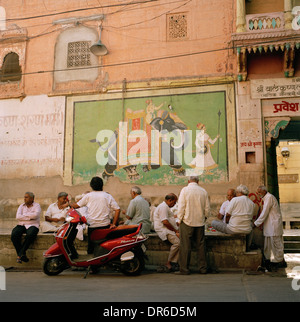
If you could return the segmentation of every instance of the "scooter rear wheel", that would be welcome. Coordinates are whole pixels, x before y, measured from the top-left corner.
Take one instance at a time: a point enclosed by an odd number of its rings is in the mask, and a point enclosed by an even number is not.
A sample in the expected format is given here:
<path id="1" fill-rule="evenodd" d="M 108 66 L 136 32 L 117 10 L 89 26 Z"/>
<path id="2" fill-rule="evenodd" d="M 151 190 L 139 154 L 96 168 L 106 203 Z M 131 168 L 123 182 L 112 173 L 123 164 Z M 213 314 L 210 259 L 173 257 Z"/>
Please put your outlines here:
<path id="1" fill-rule="evenodd" d="M 60 273 L 68 267 L 68 265 L 64 257 L 63 256 L 59 256 L 57 257 L 53 257 L 44 259 L 43 268 L 44 273 L 50 276 L 54 276 L 59 274 Z"/>
<path id="2" fill-rule="evenodd" d="M 145 265 L 145 263 L 143 255 L 139 253 L 135 253 L 135 255 L 133 259 L 128 261 L 122 262 L 121 265 L 120 270 L 124 275 L 131 276 L 135 276 L 140 275 L 141 271 L 144 269 Z"/>

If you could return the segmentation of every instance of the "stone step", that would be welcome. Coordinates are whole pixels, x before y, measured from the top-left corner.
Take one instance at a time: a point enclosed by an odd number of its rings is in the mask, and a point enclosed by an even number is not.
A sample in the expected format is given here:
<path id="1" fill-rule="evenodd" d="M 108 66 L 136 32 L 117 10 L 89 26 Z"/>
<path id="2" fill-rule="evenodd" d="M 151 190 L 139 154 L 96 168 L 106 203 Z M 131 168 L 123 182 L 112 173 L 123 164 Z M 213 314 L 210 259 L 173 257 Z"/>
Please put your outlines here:
<path id="1" fill-rule="evenodd" d="M 298 229 L 292 229 L 290 230 L 286 230 L 285 229 L 283 239 L 284 237 L 284 253 L 287 254 L 291 253 L 294 254 L 299 253 L 300 255 L 300 230 Z"/>
<path id="2" fill-rule="evenodd" d="M 300 248 L 285 248 L 284 251 L 285 254 L 292 253 L 296 254 L 300 254 Z"/>
<path id="3" fill-rule="evenodd" d="M 285 241 L 284 244 L 284 248 L 287 249 L 300 249 L 300 241 Z"/>
<path id="4" fill-rule="evenodd" d="M 207 259 L 210 266 L 214 268 L 229 269 L 233 268 L 242 269 L 255 270 L 261 263 L 262 256 L 261 251 L 246 252 L 246 235 L 228 235 L 216 233 L 206 235 L 207 255 Z M 0 265 L 5 267 L 18 266 L 22 265 L 25 267 L 42 268 L 43 259 L 43 254 L 55 241 L 53 234 L 45 234 L 39 233 L 36 240 L 27 251 L 27 255 L 30 260 L 28 263 L 17 264 L 15 250 L 10 239 L 10 232 L 8 231 L 5 233 L 0 234 Z M 150 234 L 148 240 L 144 243 L 147 249 L 145 254 L 149 257 L 145 264 L 159 266 L 163 265 L 167 262 L 170 246 L 169 244 L 164 242 L 155 234 Z M 83 251 L 87 249 L 87 241 L 80 241 L 76 239 L 76 248 Z M 191 267 L 196 266 L 196 253 L 193 249 L 191 259 Z"/>
<path id="5" fill-rule="evenodd" d="M 285 242 L 286 241 L 299 241 L 300 243 L 300 234 L 299 236 L 295 235 L 284 235 L 283 237 Z"/>

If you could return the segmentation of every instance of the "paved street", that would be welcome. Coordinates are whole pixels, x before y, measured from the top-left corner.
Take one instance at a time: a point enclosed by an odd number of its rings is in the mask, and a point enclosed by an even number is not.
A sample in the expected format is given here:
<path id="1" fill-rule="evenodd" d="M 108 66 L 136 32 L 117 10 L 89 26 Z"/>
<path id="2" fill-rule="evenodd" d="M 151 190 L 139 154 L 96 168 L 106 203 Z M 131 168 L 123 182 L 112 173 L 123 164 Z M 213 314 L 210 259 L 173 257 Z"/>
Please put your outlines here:
<path id="1" fill-rule="evenodd" d="M 238 302 L 262 302 L 266 301 L 285 302 L 300 302 L 300 290 L 293 290 L 291 271 L 286 275 L 284 270 L 276 273 L 266 273 L 259 275 L 254 275 L 241 271 L 222 271 L 218 274 L 199 275 L 195 273 L 188 276 L 177 276 L 171 273 L 157 273 L 153 270 L 149 269 L 140 276 L 136 277 L 128 277 L 116 272 L 105 271 L 96 275 L 90 275 L 83 280 L 84 272 L 68 270 L 55 277 L 49 277 L 41 271 L 25 271 L 7 270 L 6 275 L 6 290 L 0 291 L 0 302 L 21 302 L 25 301 L 34 302 L 50 302 L 55 301 L 60 302 L 69 301 L 88 302 L 92 301 L 101 302 L 191 302 L 221 301 Z M 294 285 L 300 285 L 300 282 L 294 281 Z"/>

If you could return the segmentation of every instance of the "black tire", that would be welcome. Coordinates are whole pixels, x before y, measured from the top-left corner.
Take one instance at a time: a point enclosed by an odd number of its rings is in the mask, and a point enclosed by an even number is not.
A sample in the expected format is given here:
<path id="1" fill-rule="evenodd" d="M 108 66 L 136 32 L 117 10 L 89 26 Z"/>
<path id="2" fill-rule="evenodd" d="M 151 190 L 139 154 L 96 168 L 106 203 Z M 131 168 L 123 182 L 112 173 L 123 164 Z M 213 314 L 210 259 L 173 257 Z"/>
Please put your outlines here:
<path id="1" fill-rule="evenodd" d="M 59 274 L 68 267 L 69 267 L 64 257 L 62 256 L 58 256 L 56 257 L 46 258 L 44 261 L 43 265 L 43 269 L 44 273 L 50 276 L 54 276 Z"/>
<path id="2" fill-rule="evenodd" d="M 142 252 L 134 252 L 135 255 L 133 259 L 125 262 L 121 263 L 120 271 L 125 275 L 130 276 L 137 276 L 141 273 L 145 266 L 145 264 L 144 257 Z"/>

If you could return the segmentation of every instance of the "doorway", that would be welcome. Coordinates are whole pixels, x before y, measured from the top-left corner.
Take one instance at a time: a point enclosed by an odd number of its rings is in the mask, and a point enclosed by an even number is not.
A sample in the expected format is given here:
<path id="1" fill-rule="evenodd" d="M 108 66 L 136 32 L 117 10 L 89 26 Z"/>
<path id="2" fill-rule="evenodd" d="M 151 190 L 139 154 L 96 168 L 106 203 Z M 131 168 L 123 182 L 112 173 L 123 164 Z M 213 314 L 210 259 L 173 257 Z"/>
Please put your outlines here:
<path id="1" fill-rule="evenodd" d="M 284 130 L 281 130 L 278 137 L 272 140 L 266 150 L 267 154 L 267 181 L 269 190 L 280 202 L 280 206 L 282 211 L 283 217 L 291 217 L 290 228 L 300 228 L 300 184 L 299 180 L 300 176 L 300 119 L 292 119 Z M 295 222 L 292 222 L 292 218 L 294 218 Z M 297 220 L 297 216 L 299 216 L 299 221 Z"/>

